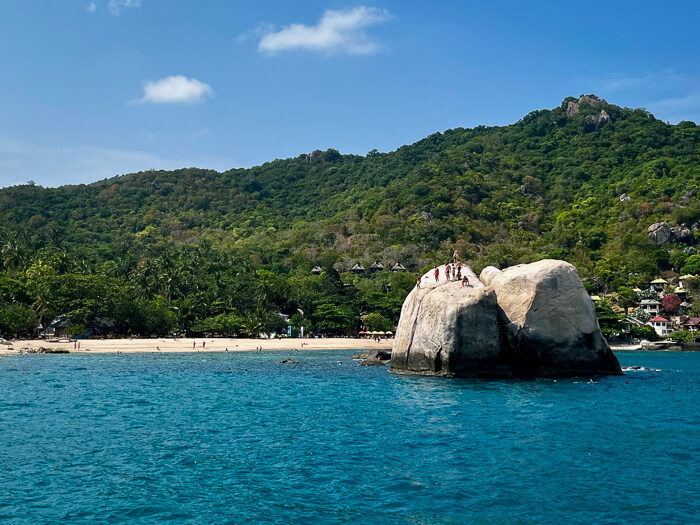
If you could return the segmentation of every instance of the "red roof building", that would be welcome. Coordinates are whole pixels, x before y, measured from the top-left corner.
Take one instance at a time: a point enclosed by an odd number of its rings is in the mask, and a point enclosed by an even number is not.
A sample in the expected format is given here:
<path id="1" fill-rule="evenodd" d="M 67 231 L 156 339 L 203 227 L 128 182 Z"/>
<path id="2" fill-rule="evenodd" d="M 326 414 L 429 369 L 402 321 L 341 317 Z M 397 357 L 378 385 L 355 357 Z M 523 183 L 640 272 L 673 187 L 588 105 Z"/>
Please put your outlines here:
<path id="1" fill-rule="evenodd" d="M 658 316 L 649 320 L 646 324 L 652 327 L 656 332 L 660 336 L 664 336 L 669 334 L 673 331 L 670 326 L 670 321 L 660 316 Z"/>
<path id="2" fill-rule="evenodd" d="M 683 323 L 683 325 L 687 331 L 699 331 L 700 329 L 700 317 L 687 317 Z"/>

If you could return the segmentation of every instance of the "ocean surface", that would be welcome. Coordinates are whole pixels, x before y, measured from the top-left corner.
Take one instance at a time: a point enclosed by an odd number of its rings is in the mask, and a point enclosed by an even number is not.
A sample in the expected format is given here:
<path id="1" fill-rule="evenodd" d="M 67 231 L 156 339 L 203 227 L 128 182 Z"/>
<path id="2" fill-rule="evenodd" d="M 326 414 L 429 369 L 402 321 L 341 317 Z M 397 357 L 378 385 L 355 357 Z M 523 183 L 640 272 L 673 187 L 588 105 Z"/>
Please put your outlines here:
<path id="1" fill-rule="evenodd" d="M 618 352 L 621 365 L 645 367 L 622 376 L 597 379 L 476 381 L 392 375 L 384 367 L 358 367 L 347 351 L 301 351 L 292 355 L 300 364 L 278 364 L 287 352 L 196 354 L 27 355 L 0 359 L 0 523 L 303 523 L 402 524 L 529 523 L 697 523 L 700 518 L 700 353 Z"/>

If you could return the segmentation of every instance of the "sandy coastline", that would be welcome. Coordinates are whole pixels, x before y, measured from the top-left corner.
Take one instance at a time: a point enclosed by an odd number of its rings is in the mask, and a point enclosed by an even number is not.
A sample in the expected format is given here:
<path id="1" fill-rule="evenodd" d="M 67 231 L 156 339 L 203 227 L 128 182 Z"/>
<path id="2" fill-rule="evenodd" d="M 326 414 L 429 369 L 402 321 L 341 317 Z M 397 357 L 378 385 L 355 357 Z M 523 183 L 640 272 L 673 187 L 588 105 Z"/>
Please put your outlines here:
<path id="1" fill-rule="evenodd" d="M 344 338 L 316 338 L 302 339 L 296 338 L 274 339 L 203 338 L 157 338 L 153 339 L 120 339 L 80 340 L 80 349 L 72 342 L 68 343 L 48 342 L 44 340 L 14 340 L 12 349 L 0 345 L 0 355 L 17 355 L 20 349 L 29 345 L 36 350 L 40 347 L 55 350 L 65 349 L 72 353 L 88 354 L 96 353 L 191 352 L 253 351 L 261 347 L 263 351 L 316 350 L 365 349 L 377 348 L 382 349 L 391 348 L 394 339 L 383 339 L 378 342 L 368 339 Z"/>

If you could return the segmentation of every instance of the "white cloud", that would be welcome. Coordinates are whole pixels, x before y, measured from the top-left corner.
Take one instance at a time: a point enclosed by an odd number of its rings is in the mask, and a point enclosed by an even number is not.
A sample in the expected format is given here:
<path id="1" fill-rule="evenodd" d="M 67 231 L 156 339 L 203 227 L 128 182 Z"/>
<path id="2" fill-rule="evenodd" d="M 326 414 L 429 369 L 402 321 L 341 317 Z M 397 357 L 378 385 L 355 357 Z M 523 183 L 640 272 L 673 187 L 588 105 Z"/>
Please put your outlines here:
<path id="1" fill-rule="evenodd" d="M 122 10 L 127 9 L 133 8 L 137 8 L 141 6 L 142 0 L 109 0 L 108 9 L 113 16 L 119 16 Z"/>
<path id="2" fill-rule="evenodd" d="M 144 96 L 137 102 L 164 103 L 191 103 L 203 100 L 207 97 L 212 96 L 213 92 L 209 85 L 193 78 L 188 78 L 181 75 L 169 76 L 156 81 L 147 81 L 144 87 Z"/>
<path id="3" fill-rule="evenodd" d="M 93 1 L 86 6 L 85 10 L 89 13 L 93 13 L 96 11 L 97 7 L 96 3 Z"/>
<path id="4" fill-rule="evenodd" d="M 387 21 L 391 16 L 388 11 L 372 7 L 360 6 L 345 10 L 327 10 L 316 25 L 310 26 L 299 24 L 294 24 L 287 26 L 276 32 L 272 31 L 264 35 L 258 44 L 258 51 L 273 54 L 283 51 L 294 50 L 303 50 L 329 53 L 364 54 L 372 54 L 378 50 L 378 45 L 365 33 L 365 28 Z"/>
<path id="5" fill-rule="evenodd" d="M 142 151 L 133 151 L 91 146 L 57 147 L 39 145 L 21 140 L 0 137 L 0 187 L 25 183 L 29 180 L 34 180 L 37 184 L 54 187 L 65 184 L 73 184 L 88 183 L 122 174 L 155 169 L 169 170 L 193 166 L 221 171 L 229 169 L 235 165 L 233 159 L 225 157 L 197 156 L 192 157 L 168 158 Z"/>

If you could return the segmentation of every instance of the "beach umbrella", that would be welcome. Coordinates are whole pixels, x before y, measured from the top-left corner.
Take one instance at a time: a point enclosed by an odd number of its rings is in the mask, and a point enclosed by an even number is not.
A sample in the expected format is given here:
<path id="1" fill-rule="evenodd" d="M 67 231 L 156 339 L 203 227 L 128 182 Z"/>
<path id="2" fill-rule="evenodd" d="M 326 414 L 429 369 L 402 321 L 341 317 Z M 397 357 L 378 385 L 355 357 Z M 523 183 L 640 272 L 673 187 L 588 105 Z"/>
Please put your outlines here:
<path id="1" fill-rule="evenodd" d="M 358 333 L 359 335 L 363 335 L 367 333 L 364 331 L 359 331 Z"/>
<path id="2" fill-rule="evenodd" d="M 375 333 L 378 335 L 385 335 L 385 332 L 383 331 L 379 331 Z"/>
<path id="3" fill-rule="evenodd" d="M 386 331 L 385 334 L 388 335 L 392 335 L 394 334 L 390 331 Z"/>

